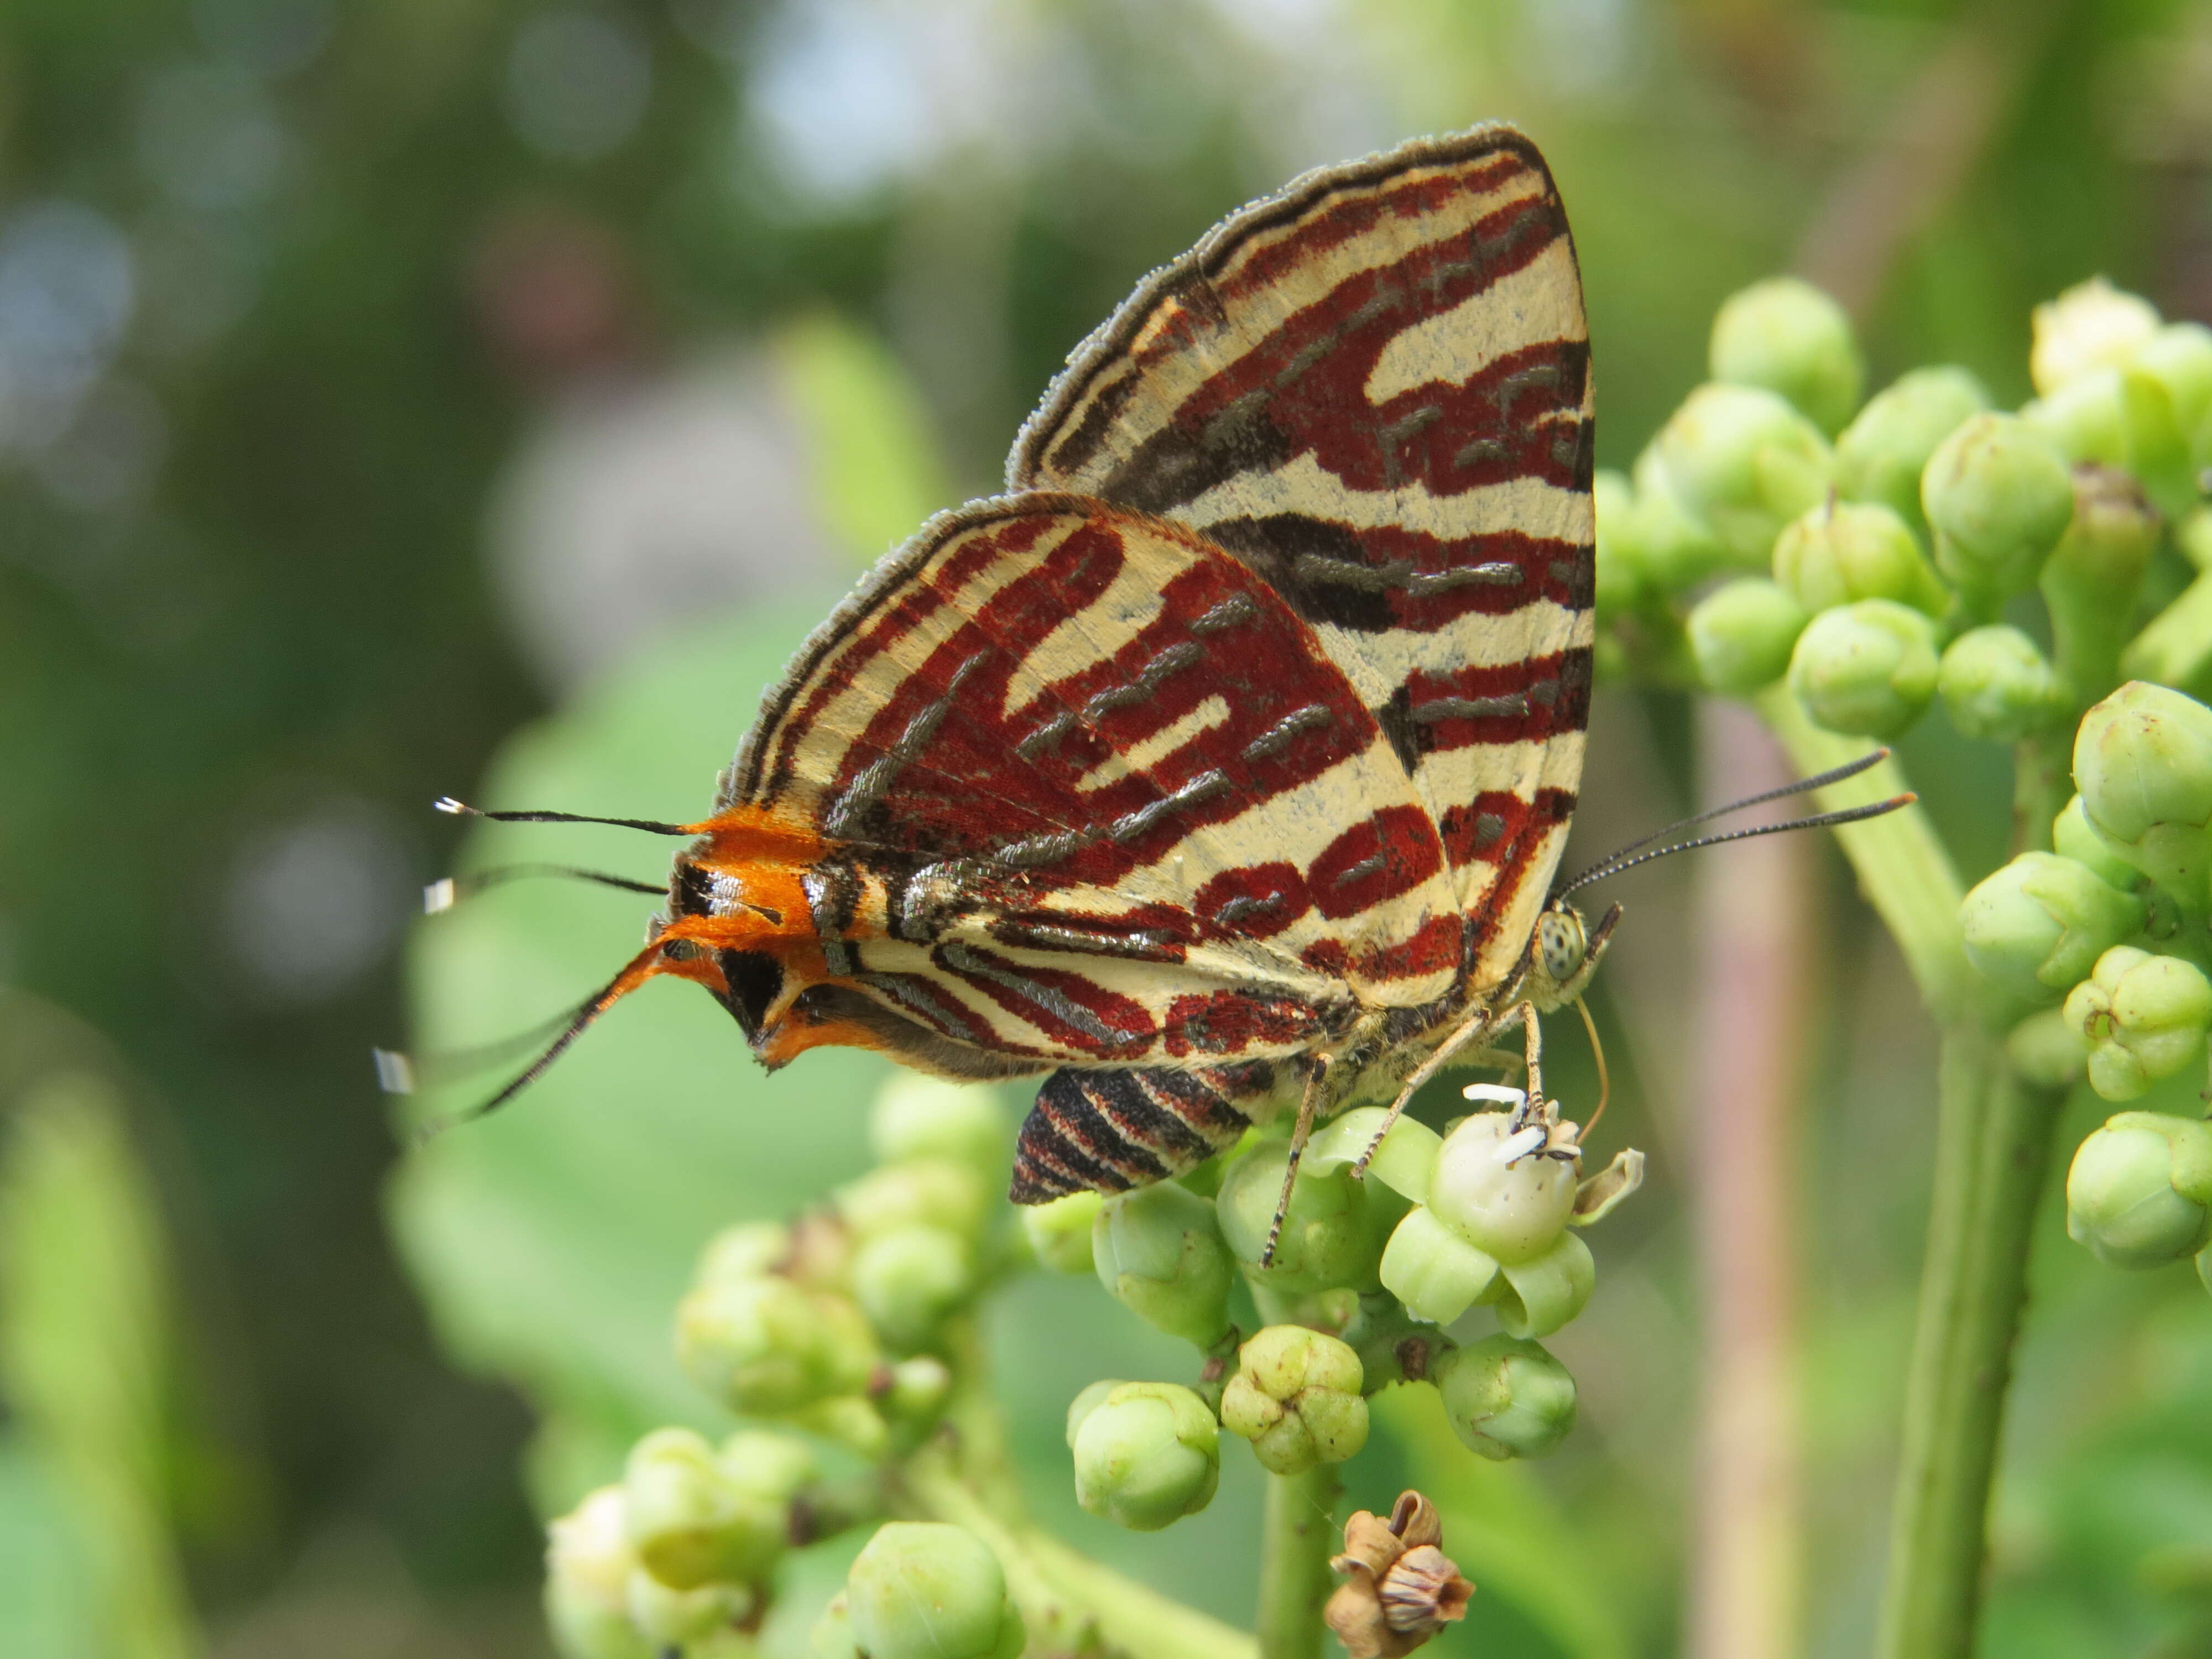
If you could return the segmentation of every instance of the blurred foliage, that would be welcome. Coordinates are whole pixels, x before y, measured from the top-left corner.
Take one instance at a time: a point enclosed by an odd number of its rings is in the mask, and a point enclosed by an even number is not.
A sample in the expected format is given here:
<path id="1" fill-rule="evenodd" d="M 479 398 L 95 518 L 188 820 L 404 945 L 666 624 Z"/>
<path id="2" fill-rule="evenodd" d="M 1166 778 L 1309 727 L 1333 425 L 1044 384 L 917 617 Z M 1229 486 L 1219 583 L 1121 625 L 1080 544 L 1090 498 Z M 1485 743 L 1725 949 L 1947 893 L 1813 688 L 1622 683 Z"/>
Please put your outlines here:
<path id="1" fill-rule="evenodd" d="M 58 410 L 0 395 L 0 975 L 94 1022 L 159 1088 L 156 1173 L 172 1213 L 206 1216 L 206 1246 L 182 1256 L 187 1317 L 224 1333 L 210 1384 L 271 1474 L 270 1549 L 185 1537 L 193 1586 L 221 1641 L 270 1651 L 251 1610 L 296 1604 L 292 1651 L 372 1622 L 311 1593 L 330 1540 L 379 1536 L 402 1563 L 367 1601 L 405 1610 L 419 1651 L 535 1652 L 538 1535 L 513 1471 L 540 1407 L 535 1487 L 566 1492 L 638 1425 L 699 1410 L 669 1369 L 661 1321 L 703 1231 L 850 1169 L 866 1062 L 826 1054 L 763 1079 L 706 1000 L 672 992 L 623 1007 L 526 1106 L 419 1153 L 392 1199 L 442 1343 L 528 1397 L 456 1381 L 386 1245 L 377 1192 L 396 1152 L 363 1054 L 402 1021 L 391 949 L 410 890 L 450 849 L 422 804 L 474 787 L 499 739 L 543 709 L 479 559 L 483 503 L 511 457 L 595 374 L 647 377 L 726 338 L 782 341 L 836 532 L 860 556 L 995 477 L 1006 441 L 1055 365 L 1137 279 L 1251 192 L 1406 133 L 1505 116 L 1540 138 L 1570 202 L 1590 292 L 1607 463 L 1624 465 L 1699 370 L 1711 307 L 1741 283 L 1842 246 L 1880 260 L 1859 301 L 1873 385 L 1918 361 L 1962 362 L 2016 402 L 2029 305 L 2099 269 L 2179 316 L 2212 314 L 2207 12 L 2198 4 L 1426 0 L 1071 0 L 1060 4 L 618 0 L 597 9 L 414 0 L 19 0 L 0 21 L 0 356 L 19 386 L 24 301 L 61 293 L 65 353 L 23 359 L 78 390 Z M 2131 1656 L 2201 1650 L 2212 1525 L 2212 1322 L 2185 1275 L 2116 1287 L 2069 1249 L 2047 1219 L 2001 1512 L 1992 1652 Z M 1811 1652 L 1863 1647 L 1925 1190 L 1927 1085 L 1888 956 L 1839 890 L 1807 1149 L 1808 1479 L 1815 1495 Z M 1536 1478 L 1579 1528 L 1580 1582 L 1629 1595 L 1628 1651 L 1672 1651 L 1692 1318 L 1673 1199 L 1697 1149 L 1668 1145 L 1668 951 L 1639 979 L 1624 951 L 1610 988 L 1666 1165 L 1571 1358 L 1586 1386 L 1585 1440 Z M 767 677 L 811 617 L 795 605 L 705 620 L 492 773 L 498 803 L 679 813 L 703 800 Z M 638 907 L 606 895 L 515 890 L 441 924 L 427 1037 L 473 1042 L 543 1018 L 634 948 Z M 1058 1413 L 1083 1382 L 1142 1358 L 1100 1304 L 1033 1285 L 1000 1334 L 1041 1512 L 1086 1548 L 1128 1547 L 1065 1494 Z M 483 248 L 514 213 L 550 205 L 597 229 L 618 301 L 600 334 L 530 331 L 485 284 Z M 1680 703 L 1604 704 L 1587 836 L 1622 840 L 1671 815 L 1686 786 Z M 1994 759 L 1930 727 L 1905 749 L 1970 876 L 2002 858 Z M 1152 1562 L 1164 1584 L 1240 1615 L 1250 1493 L 1231 1493 Z M 88 210 L 125 251 L 129 298 L 106 327 L 95 282 L 44 282 L 20 255 L 54 203 Z M 1486 1588 L 1459 1650 L 1531 1655 L 1612 1650 L 1475 1567 Z M 630 68 L 548 116 L 540 74 L 581 15 Z M 28 1618 L 84 1565 L 1 1547 L 0 1602 Z M 0 1528 L 58 1550 L 45 1475 L 0 1486 Z M 649 873 L 645 848 L 582 830 L 561 848 Z M 1663 926 L 1677 876 L 1651 876 L 1632 925 Z M 1412 1453 L 1378 1434 L 1372 1480 Z"/>
<path id="2" fill-rule="evenodd" d="M 200 1648 L 166 1528 L 165 1413 L 170 1322 L 159 1219 L 123 1128 L 117 1091 L 94 1073 L 56 1073 L 16 1104 L 0 1175 L 0 1376 L 25 1438 L 38 1450 L 71 1512 L 70 1530 L 92 1559 L 90 1596 L 102 1651 L 124 1659 L 183 1659 Z"/>

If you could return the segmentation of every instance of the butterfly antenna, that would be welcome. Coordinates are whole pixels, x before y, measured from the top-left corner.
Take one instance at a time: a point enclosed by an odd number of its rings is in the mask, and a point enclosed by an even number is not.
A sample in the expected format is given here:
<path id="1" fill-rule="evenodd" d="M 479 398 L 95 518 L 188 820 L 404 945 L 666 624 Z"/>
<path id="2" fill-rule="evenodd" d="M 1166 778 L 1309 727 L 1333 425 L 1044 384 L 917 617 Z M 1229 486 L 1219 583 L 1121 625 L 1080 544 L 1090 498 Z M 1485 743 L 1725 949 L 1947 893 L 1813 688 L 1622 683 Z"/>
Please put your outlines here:
<path id="1" fill-rule="evenodd" d="M 451 797 L 442 797 L 434 803 L 434 810 L 450 815 L 478 817 L 501 823 L 549 823 L 597 824 L 632 829 L 653 834 L 672 836 L 689 836 L 702 833 L 704 826 L 642 819 L 599 817 L 549 811 L 489 811 L 471 806 Z"/>
<path id="2" fill-rule="evenodd" d="M 605 1011 L 652 975 L 660 947 L 653 944 L 639 953 L 615 977 L 569 1014 L 551 1042 L 522 1073 L 481 1103 L 421 1126 L 410 1139 L 418 1148 L 454 1127 L 485 1117 L 513 1100 L 542 1077 Z"/>
<path id="3" fill-rule="evenodd" d="M 1607 878 L 1643 864 L 1676 854 L 1773 834 L 1841 825 L 1882 816 L 1916 802 L 1917 795 L 1909 792 L 1884 800 L 1856 807 L 1705 836 L 1649 851 L 1634 857 L 1613 861 L 1592 870 L 1560 890 L 1558 897 L 1601 878 Z"/>
<path id="4" fill-rule="evenodd" d="M 1855 760 L 1820 774 L 1692 814 L 1646 835 L 1614 851 L 1561 887 L 1554 896 L 1560 896 L 1598 879 L 1618 867 L 1625 868 L 1629 856 L 1681 830 L 1767 802 L 1809 792 L 1854 777 L 1887 759 L 1893 751 L 1881 746 Z"/>
<path id="5" fill-rule="evenodd" d="M 417 1054 L 380 1048 L 371 1050 L 380 1088 L 385 1093 L 409 1095 L 423 1087 L 435 1087 L 509 1060 L 538 1046 L 570 1024 L 586 1004 L 580 1004 L 506 1037 L 475 1045 Z"/>
<path id="6" fill-rule="evenodd" d="M 520 863 L 491 867 L 456 877 L 443 878 L 423 889 L 424 913 L 436 915 L 452 908 L 461 900 L 515 880 L 537 878 L 556 878 L 576 880 L 626 891 L 658 896 L 666 893 L 666 884 L 649 882 L 570 866 L 541 863 Z"/>

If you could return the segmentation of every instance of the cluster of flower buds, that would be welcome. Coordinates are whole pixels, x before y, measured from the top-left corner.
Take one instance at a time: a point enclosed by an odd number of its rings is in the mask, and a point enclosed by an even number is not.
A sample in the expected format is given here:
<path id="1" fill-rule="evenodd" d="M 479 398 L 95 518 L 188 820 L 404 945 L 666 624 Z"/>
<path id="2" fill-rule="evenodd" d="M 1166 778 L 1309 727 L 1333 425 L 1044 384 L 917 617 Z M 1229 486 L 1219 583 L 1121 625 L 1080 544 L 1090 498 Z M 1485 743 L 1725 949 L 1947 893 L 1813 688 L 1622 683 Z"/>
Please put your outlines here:
<path id="1" fill-rule="evenodd" d="M 2200 570 L 2212 559 L 2212 524 L 2191 524 L 2200 472 L 2212 461 L 2212 329 L 2162 322 L 2147 302 L 2094 282 L 2038 310 L 2033 371 L 2039 398 L 2014 414 L 1997 410 L 1975 377 L 1958 368 L 1917 368 L 1860 404 L 1862 363 L 1845 318 L 1824 294 L 1791 278 L 1747 289 L 1722 307 L 1711 338 L 1711 381 L 1694 389 L 1626 476 L 1601 473 L 1596 484 L 1600 671 L 1747 697 L 1783 684 L 1814 724 L 1840 734 L 1887 739 L 1905 732 L 1937 701 L 1966 736 L 2003 743 L 2064 726 L 2127 672 L 2180 686 L 2212 672 L 2212 576 L 2144 628 L 2136 611 L 2165 526 Z M 2051 621 L 2051 652 L 1999 617 L 2008 600 L 2039 589 Z"/>
<path id="2" fill-rule="evenodd" d="M 574 1659 L 752 1659 L 757 1651 L 753 1634 L 765 1605 L 770 1576 L 793 1537 L 795 1512 L 817 1474 L 813 1454 L 796 1436 L 763 1431 L 739 1431 L 717 1447 L 689 1429 L 665 1429 L 648 1435 L 632 1449 L 620 1483 L 599 1489 L 550 1528 L 546 1594 L 549 1623 L 562 1651 Z"/>
<path id="3" fill-rule="evenodd" d="M 961 1527 L 942 1523 L 898 1522 L 882 1525 L 853 1562 L 844 1589 L 832 1601 L 811 1634 L 813 1659 L 1018 1659 L 1029 1640 L 1022 1615 L 1008 1594 L 1004 1570 L 987 1544 Z"/>
<path id="4" fill-rule="evenodd" d="M 1218 1428 L 1250 1443 L 1261 1467 L 1285 1476 L 1351 1458 L 1367 1440 L 1367 1395 L 1401 1379 L 1437 1384 L 1460 1437 L 1488 1457 L 1540 1455 L 1555 1447 L 1574 1420 L 1573 1380 L 1535 1341 L 1579 1314 L 1595 1283 L 1592 1255 L 1575 1230 L 1605 1214 L 1641 1181 L 1641 1155 L 1627 1152 L 1601 1174 L 1584 1180 L 1577 1127 L 1515 1089 L 1474 1085 L 1468 1097 L 1510 1109 L 1477 1111 L 1443 1134 L 1403 1118 L 1377 1143 L 1388 1115 L 1375 1106 L 1344 1113 L 1313 1134 L 1284 1204 L 1289 1142 L 1258 1135 L 1183 1178 L 1105 1199 L 1082 1194 L 1024 1213 L 1036 1259 L 1063 1273 L 1092 1272 L 1123 1306 L 1160 1330 L 1191 1341 L 1206 1357 L 1199 1386 L 1102 1381 L 1079 1395 L 1068 1417 L 1078 1496 L 1085 1509 L 1138 1530 L 1163 1527 L 1209 1502 L 1218 1474 Z M 1479 1304 L 1491 1307 L 1506 1334 L 1460 1352 L 1442 1328 Z M 1247 1340 L 1231 1325 L 1231 1298 L 1241 1278 L 1267 1322 Z"/>
<path id="5" fill-rule="evenodd" d="M 1006 1161 L 1006 1127 L 989 1093 L 914 1077 L 890 1084 L 878 1102 L 871 1128 L 878 1167 L 834 1193 L 828 1208 L 789 1224 L 746 1223 L 731 1228 L 710 1243 L 677 1316 L 678 1358 L 696 1384 L 737 1413 L 820 1431 L 872 1459 L 912 1443 L 933 1425 L 951 1380 L 939 1348 L 946 1323 L 973 1304 L 1000 1253 L 994 1188 Z"/>
<path id="6" fill-rule="evenodd" d="M 658 1430 L 633 1449 L 622 1484 L 599 1491 L 552 1528 L 547 1597 L 556 1637 L 568 1659 L 750 1659 L 774 1566 L 795 1532 L 810 1537 L 853 1522 L 878 1506 L 868 1489 L 818 1480 L 811 1436 L 874 1464 L 912 1451 L 936 1426 L 953 1385 L 951 1328 L 1009 1256 L 1001 1188 L 1011 1139 L 996 1098 L 988 1091 L 904 1076 L 885 1085 L 871 1115 L 874 1168 L 793 1222 L 736 1224 L 709 1241 L 676 1316 L 676 1354 L 687 1376 L 715 1401 L 756 1424 L 716 1448 L 690 1429 Z M 883 1574 L 903 1558 L 888 1543 L 875 1560 Z M 957 1650 L 886 1644 L 874 1654 Z"/>
<path id="7" fill-rule="evenodd" d="M 2052 851 L 2021 854 L 1968 893 L 1960 915 L 1968 957 L 1986 978 L 2039 1012 L 2021 1024 L 2011 1045 L 2014 1063 L 2035 1080 L 2055 1085 L 2084 1074 L 2100 1097 L 2118 1103 L 2138 1098 L 2161 1079 L 2204 1065 L 2212 1018 L 2212 930 L 2207 930 L 2212 879 L 2212 709 L 2168 687 L 2132 681 L 2087 710 L 2076 731 L 2072 768 L 2079 792 L 2051 824 Z"/>
<path id="8" fill-rule="evenodd" d="M 1710 382 L 1693 390 L 1630 471 L 1596 480 L 1599 669 L 1760 700 L 1834 733 L 1885 740 L 1903 734 L 1937 703 L 1958 733 L 1978 741 L 2023 745 L 2023 776 L 2057 777 L 2069 749 L 2075 796 L 2051 823 L 2023 825 L 2028 848 L 1968 893 L 1960 913 L 1966 954 L 2015 1023 L 2007 1048 L 2020 1074 L 2052 1088 L 2081 1079 L 2112 1103 L 2137 1101 L 2166 1079 L 2202 1073 L 2212 1020 L 2212 328 L 2165 321 L 2148 302 L 2095 279 L 2037 309 L 2028 368 L 2036 396 L 2009 413 L 1964 368 L 1920 368 L 1860 403 L 1862 362 L 1843 313 L 1819 291 L 1787 278 L 1747 289 L 1722 307 L 1711 336 Z M 2110 1261 L 2142 1260 L 2128 1229 L 2149 1224 L 2128 1194 L 2152 1194 L 2165 1217 L 2189 1187 L 2123 1173 L 2114 1147 L 2131 1147 L 2144 1168 L 2166 1144 L 2129 1113 L 2117 1140 L 2093 1137 L 2076 1164 L 2075 1233 Z M 1486 1278 L 1463 1256 L 1419 1293 L 1442 1307 Z M 2202 1243 L 2177 1223 L 2164 1260 Z M 1405 1270 L 1386 1261 L 1385 1284 L 1405 1284 Z M 1488 1249 L 1462 1225 L 1456 1243 Z"/>

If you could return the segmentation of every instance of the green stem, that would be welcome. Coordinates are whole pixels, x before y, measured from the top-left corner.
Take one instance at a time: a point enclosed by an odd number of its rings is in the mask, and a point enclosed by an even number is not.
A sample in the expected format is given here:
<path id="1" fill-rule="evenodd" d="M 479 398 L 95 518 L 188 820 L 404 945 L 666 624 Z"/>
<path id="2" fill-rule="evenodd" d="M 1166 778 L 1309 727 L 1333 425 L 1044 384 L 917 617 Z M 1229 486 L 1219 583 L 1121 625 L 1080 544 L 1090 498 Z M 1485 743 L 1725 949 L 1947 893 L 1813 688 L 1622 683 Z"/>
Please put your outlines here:
<path id="1" fill-rule="evenodd" d="M 898 1488 L 913 1511 L 965 1528 L 986 1542 L 999 1559 L 1036 1651 L 1104 1654 L 1120 1659 L 1258 1659 L 1253 1638 L 1091 1561 L 1030 1522 L 1020 1497 L 1003 1415 L 988 1385 L 986 1356 L 975 1322 L 957 1321 L 947 1332 L 957 1383 L 945 1415 L 950 1432 L 915 1452 L 898 1470 Z"/>
<path id="2" fill-rule="evenodd" d="M 1322 1607 L 1334 1584 L 1328 1565 L 1340 1537 L 1333 1516 L 1340 1486 L 1336 1466 L 1322 1464 L 1297 1476 L 1268 1475 L 1264 1510 L 1258 1618 L 1260 1659 L 1320 1659 L 1323 1638 Z"/>
<path id="3" fill-rule="evenodd" d="M 1054 1538 L 1040 1532 L 1027 1536 L 1032 1558 L 1053 1583 L 1093 1610 L 1099 1632 L 1112 1650 L 1139 1659 L 1259 1659 L 1255 1638 L 1108 1570 Z"/>
<path id="4" fill-rule="evenodd" d="M 2200 574 L 2191 585 L 2146 626 L 2122 652 L 2121 672 L 2130 677 L 2152 680 L 2197 695 L 2212 687 L 2212 574 Z"/>
<path id="5" fill-rule="evenodd" d="M 2051 823 L 2072 794 L 2070 744 L 2075 723 L 2069 718 L 2063 726 L 2051 726 L 2022 738 L 2014 746 L 2014 827 L 2010 849 L 2014 854 L 2030 850 L 2050 851 L 2052 843 Z"/>
<path id="6" fill-rule="evenodd" d="M 904 1471 L 904 1488 L 921 1513 L 969 1529 L 990 1547 L 1006 1573 L 1009 1593 L 1021 1609 L 1036 1651 L 1096 1653 L 1102 1641 L 1106 1653 L 1131 1659 L 1259 1659 L 1252 1638 L 1095 1563 L 1027 1522 L 983 1498 L 954 1472 L 948 1459 L 933 1447 L 915 1455 Z"/>
<path id="7" fill-rule="evenodd" d="M 1966 960 L 1957 914 L 1965 889 L 1925 811 L 1915 805 L 1871 820 L 1839 827 L 1835 832 L 1868 899 L 1881 917 L 1907 961 L 1924 1004 L 1945 1024 L 1983 1012 L 1989 1002 L 1986 984 Z M 1814 726 L 1787 688 L 1778 683 L 1755 700 L 1759 712 L 1803 772 L 1825 770 L 1867 752 L 1866 740 L 1839 737 Z M 1905 780 L 1893 760 L 1818 793 L 1820 807 L 1830 810 L 1868 804 L 1905 791 Z"/>
<path id="8" fill-rule="evenodd" d="M 1942 1054 L 1934 1198 L 1914 1352 L 1909 1376 L 1888 1570 L 1875 1651 L 1878 1659 L 1959 1659 L 1972 1652 L 1984 1558 L 1987 1507 L 2000 1438 L 2012 1350 L 2023 1309 L 2033 1224 L 2048 1168 L 2051 1136 L 2063 1092 L 2032 1088 L 2006 1067 L 1996 1036 L 1966 1029 L 1948 1034 Z"/>
<path id="9" fill-rule="evenodd" d="M 1876 1659 L 1962 1659 L 1972 1651 L 1985 1547 L 1986 1515 L 2014 1342 L 2022 1310 L 2033 1222 L 2045 1175 L 2060 1093 L 2029 1087 L 2005 1064 L 2001 1033 L 2021 1012 L 1990 991 L 1966 960 L 1957 919 L 1961 891 L 1958 877 L 1926 817 L 1916 805 L 1837 832 L 1867 896 L 1893 934 L 1943 1035 L 1931 1213 L 1915 1343 L 1908 1376 L 1890 1558 L 1875 1647 Z M 1815 729 L 1788 694 L 1779 689 L 1761 697 L 1759 706 L 1800 766 L 1810 772 L 1838 763 L 1859 745 Z M 1821 796 L 1824 806 L 1847 805 L 1897 790 L 1902 778 L 1887 764 Z"/>

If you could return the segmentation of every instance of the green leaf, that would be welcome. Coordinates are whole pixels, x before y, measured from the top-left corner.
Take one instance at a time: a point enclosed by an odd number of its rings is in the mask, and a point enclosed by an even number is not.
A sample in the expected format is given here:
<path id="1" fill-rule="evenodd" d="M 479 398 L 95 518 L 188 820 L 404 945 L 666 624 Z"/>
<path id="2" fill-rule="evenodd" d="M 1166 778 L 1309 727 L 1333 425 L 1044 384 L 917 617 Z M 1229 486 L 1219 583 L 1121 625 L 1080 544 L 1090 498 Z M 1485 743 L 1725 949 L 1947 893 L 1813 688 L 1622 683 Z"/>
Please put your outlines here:
<path id="1" fill-rule="evenodd" d="M 116 1085 L 91 1070 L 53 1070 L 33 1084 L 19 1102 L 0 1152 L 0 1385 L 20 1425 L 14 1455 L 34 1455 L 54 1506 L 71 1517 L 101 1651 L 115 1659 L 182 1659 L 201 1647 L 168 1531 L 167 1414 L 171 1387 L 171 1314 L 164 1235 L 151 1188 L 128 1138 L 123 1102 Z M 11 1517 L 20 1527 L 27 1497 L 19 1468 Z M 70 1616 L 57 1602 L 49 1618 Z"/>
<path id="2" fill-rule="evenodd" d="M 915 532 L 928 516 L 951 503 L 951 490 L 936 452 L 919 394 L 896 360 L 877 337 L 826 308 L 802 316 L 781 328 L 772 343 L 788 392 L 799 413 L 815 474 L 811 493 L 830 530 L 856 564 L 865 567 Z"/>

